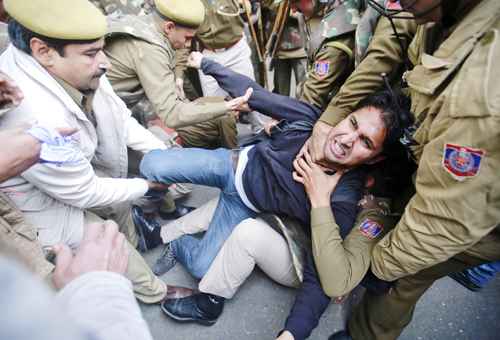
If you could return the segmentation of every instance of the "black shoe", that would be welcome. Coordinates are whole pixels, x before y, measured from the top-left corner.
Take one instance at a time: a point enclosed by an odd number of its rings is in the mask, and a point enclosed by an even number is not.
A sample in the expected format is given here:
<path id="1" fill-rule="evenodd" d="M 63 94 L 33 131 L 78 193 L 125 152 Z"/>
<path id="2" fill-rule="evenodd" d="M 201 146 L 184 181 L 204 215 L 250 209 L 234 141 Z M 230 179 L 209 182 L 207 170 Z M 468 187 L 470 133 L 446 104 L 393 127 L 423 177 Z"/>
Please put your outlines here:
<path id="1" fill-rule="evenodd" d="M 170 243 L 169 243 L 165 245 L 165 247 L 160 256 L 156 261 L 153 267 L 153 271 L 155 275 L 159 276 L 164 274 L 174 267 L 177 262 L 175 255 Z"/>
<path id="2" fill-rule="evenodd" d="M 347 330 L 342 330 L 331 335 L 328 340 L 353 340 Z"/>
<path id="3" fill-rule="evenodd" d="M 166 299 L 161 304 L 161 308 L 165 314 L 177 321 L 182 322 L 196 322 L 203 325 L 210 326 L 216 323 L 218 317 L 222 314 L 224 305 L 224 298 L 214 295 L 203 293 L 199 293 L 187 297 L 176 299 Z"/>
<path id="4" fill-rule="evenodd" d="M 454 273 L 447 275 L 451 278 L 466 288 L 471 291 L 476 292 L 481 291 L 482 287 L 475 284 L 469 279 L 467 275 L 462 272 L 457 272 L 459 273 Z"/>
<path id="5" fill-rule="evenodd" d="M 161 227 L 157 221 L 153 219 L 147 219 L 144 215 L 143 210 L 137 206 L 132 206 L 132 216 L 136 229 L 139 239 L 137 249 L 142 253 L 154 248 L 159 245 L 163 243 L 160 235 Z"/>
<path id="6" fill-rule="evenodd" d="M 172 220 L 177 219 L 187 214 L 195 209 L 194 207 L 190 207 L 182 205 L 176 203 L 176 209 L 172 212 L 167 213 L 165 212 L 160 211 L 159 214 L 162 219 L 168 220 Z"/>

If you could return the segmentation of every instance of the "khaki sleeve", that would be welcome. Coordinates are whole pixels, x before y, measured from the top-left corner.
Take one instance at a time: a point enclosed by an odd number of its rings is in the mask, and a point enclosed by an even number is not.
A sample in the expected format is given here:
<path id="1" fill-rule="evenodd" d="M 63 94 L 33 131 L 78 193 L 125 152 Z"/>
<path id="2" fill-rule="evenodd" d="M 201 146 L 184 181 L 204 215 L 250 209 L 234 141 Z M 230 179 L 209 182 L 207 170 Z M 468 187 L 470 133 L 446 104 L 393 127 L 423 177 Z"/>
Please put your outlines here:
<path id="1" fill-rule="evenodd" d="M 373 37 L 368 48 L 367 53 L 363 60 L 345 82 L 343 86 L 338 93 L 331 101 L 328 105 L 320 120 L 330 125 L 334 126 L 350 114 L 361 100 L 381 88 L 383 84 L 382 73 L 394 76 L 394 72 L 401 69 L 403 62 L 403 54 L 400 46 L 393 32 L 390 22 L 387 18 L 381 17 L 378 23 Z M 416 31 L 416 25 L 414 21 L 410 20 L 394 20 L 395 25 L 398 32 L 402 38 L 403 46 L 408 47 Z"/>
<path id="2" fill-rule="evenodd" d="M 136 41 L 137 48 L 135 49 L 134 56 L 137 75 L 142 86 L 155 111 L 168 127 L 175 128 L 181 127 L 210 120 L 222 116 L 228 112 L 226 105 L 223 101 L 215 103 L 204 103 L 200 104 L 188 102 L 184 102 L 178 98 L 175 89 L 175 80 L 174 69 L 170 62 L 170 56 L 161 48 L 145 42 L 140 41 Z"/>
<path id="3" fill-rule="evenodd" d="M 420 271 L 447 260 L 451 257 L 468 249 L 498 226 L 500 219 L 500 182 L 498 178 L 498 170 L 500 166 L 500 117 L 456 117 L 434 123 L 429 132 L 436 134 L 424 148 L 416 175 L 416 192 L 405 209 L 404 215 L 394 230 L 385 237 L 374 249 L 372 261 L 372 269 L 375 275 L 384 280 L 391 281 Z M 479 172 L 473 177 L 454 177 L 446 167 L 446 160 L 452 158 L 445 150 L 449 150 L 451 144 L 476 149 L 475 162 L 479 161 Z M 455 162 L 466 160 L 473 154 L 467 153 Z M 476 105 L 474 100 L 468 97 L 470 101 Z M 468 110 L 464 105 L 460 110 Z M 465 95 L 457 93 L 457 96 Z"/>
<path id="4" fill-rule="evenodd" d="M 319 50 L 315 56 L 314 64 L 310 69 L 307 74 L 306 80 L 303 85 L 302 94 L 300 100 L 316 105 L 317 107 L 324 108 L 327 104 L 328 99 L 331 92 L 339 89 L 347 76 L 352 69 L 353 55 L 349 55 L 346 50 L 353 46 L 354 37 L 350 37 L 341 39 L 337 42 L 345 46 L 345 49 L 341 49 L 331 44 L 327 43 Z"/>
<path id="5" fill-rule="evenodd" d="M 384 215 L 377 209 L 370 209 L 364 210 L 359 213 L 353 228 L 345 240 L 340 237 L 339 230 L 330 207 L 312 209 L 311 214 L 313 255 L 323 289 L 329 297 L 338 297 L 347 294 L 358 285 L 366 273 L 370 265 L 370 255 L 374 246 L 383 236 L 388 228 L 394 225 L 394 221 Z M 366 227 L 362 228 L 363 223 Z"/>
<path id="6" fill-rule="evenodd" d="M 184 71 L 187 69 L 187 61 L 189 54 L 189 49 L 185 48 L 174 51 L 176 52 L 175 53 L 175 75 L 176 79 L 183 79 L 184 75 Z"/>

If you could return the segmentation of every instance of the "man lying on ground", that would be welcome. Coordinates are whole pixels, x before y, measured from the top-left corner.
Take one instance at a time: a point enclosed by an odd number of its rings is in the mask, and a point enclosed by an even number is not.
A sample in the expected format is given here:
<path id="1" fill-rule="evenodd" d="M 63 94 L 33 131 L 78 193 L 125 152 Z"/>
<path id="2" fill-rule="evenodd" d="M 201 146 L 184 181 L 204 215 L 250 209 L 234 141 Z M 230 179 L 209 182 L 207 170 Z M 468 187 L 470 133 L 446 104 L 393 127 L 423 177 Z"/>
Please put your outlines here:
<path id="1" fill-rule="evenodd" d="M 201 68 L 204 73 L 215 78 L 221 87 L 235 97 L 243 94 L 252 88 L 253 93 L 248 102 L 249 109 L 256 110 L 279 120 L 284 120 L 276 134 L 269 139 L 240 150 L 217 149 L 212 151 L 197 149 L 153 151 L 146 155 L 141 164 L 141 172 L 149 180 L 165 183 L 187 182 L 218 187 L 222 190 L 216 209 L 203 238 L 199 240 L 187 234 L 169 243 L 165 257 L 180 261 L 193 276 L 202 279 L 223 244 L 237 225 L 246 218 L 254 218 L 259 212 L 269 212 L 295 218 L 304 226 L 310 225 L 310 204 L 302 184 L 295 180 L 300 176 L 293 174 L 294 168 L 308 163 L 306 159 L 295 159 L 310 134 L 313 125 L 321 113 L 317 107 L 291 98 L 270 93 L 248 78 L 229 70 L 197 53 L 192 53 L 189 62 L 189 66 Z M 410 121 L 408 112 L 402 109 L 402 98 L 394 96 L 387 91 L 372 98 L 332 129 L 325 147 L 326 161 L 322 170 L 337 174 L 327 179 L 330 183 L 338 181 L 338 185 L 333 186 L 330 204 L 343 236 L 349 232 L 356 217 L 357 207 L 364 185 L 364 170 L 356 167 L 362 164 L 374 163 L 384 158 L 383 149 L 398 141 L 402 131 Z M 198 307 L 207 307 L 204 312 L 197 308 L 184 308 L 183 300 L 174 300 L 162 303 L 163 311 L 179 320 L 194 320 L 212 325 L 222 310 L 222 299 L 207 294 L 198 296 Z M 142 229 L 150 245 L 162 243 L 161 233 L 159 229 L 152 230 Z M 170 261 L 164 268 L 172 267 L 175 261 Z"/>

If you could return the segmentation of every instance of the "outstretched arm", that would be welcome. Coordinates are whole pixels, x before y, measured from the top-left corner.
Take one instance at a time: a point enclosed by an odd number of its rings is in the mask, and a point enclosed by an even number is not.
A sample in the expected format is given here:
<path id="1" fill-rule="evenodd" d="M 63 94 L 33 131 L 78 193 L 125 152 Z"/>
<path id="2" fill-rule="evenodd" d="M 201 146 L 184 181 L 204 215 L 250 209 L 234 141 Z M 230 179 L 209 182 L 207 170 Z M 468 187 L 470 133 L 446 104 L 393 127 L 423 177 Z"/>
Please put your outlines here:
<path id="1" fill-rule="evenodd" d="M 243 96 L 248 88 L 253 88 L 253 94 L 249 100 L 249 104 L 250 108 L 278 120 L 285 119 L 289 121 L 302 120 L 308 120 L 314 122 L 319 118 L 320 113 L 320 109 L 314 106 L 287 96 L 279 95 L 268 91 L 251 79 L 245 76 L 235 72 L 207 58 L 202 58 L 199 64 L 202 71 L 207 75 L 214 77 L 221 88 L 227 92 L 233 97 L 238 97 Z M 194 67 L 199 65 L 187 64 Z"/>

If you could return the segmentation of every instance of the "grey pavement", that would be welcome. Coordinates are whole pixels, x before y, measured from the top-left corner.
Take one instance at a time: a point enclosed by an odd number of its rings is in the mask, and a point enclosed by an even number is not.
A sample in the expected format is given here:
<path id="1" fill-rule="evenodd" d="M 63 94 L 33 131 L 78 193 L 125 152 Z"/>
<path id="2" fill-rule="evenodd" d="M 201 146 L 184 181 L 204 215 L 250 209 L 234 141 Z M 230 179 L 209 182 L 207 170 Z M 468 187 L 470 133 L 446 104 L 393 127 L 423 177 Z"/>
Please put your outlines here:
<path id="1" fill-rule="evenodd" d="M 149 306 L 141 305 L 145 318 L 149 324 L 155 340 L 228 340 L 273 339 L 283 325 L 294 299 L 294 290 L 279 285 L 273 282 L 257 269 L 240 289 L 233 299 L 226 301 L 224 312 L 215 325 L 210 327 L 193 324 L 184 324 L 173 321 L 163 314 L 158 305 Z M 500 277 L 498 277 L 485 289 L 478 293 L 470 292 L 449 278 L 441 279 L 426 293 L 417 306 L 413 321 L 402 334 L 401 339 L 462 339 L 481 340 L 500 339 Z M 360 287 L 342 305 L 331 304 L 310 339 L 327 339 L 331 333 L 344 327 L 346 316 L 351 307 L 363 295 Z M 161 277 L 169 284 L 191 287 L 196 287 L 196 283 L 178 263 L 171 271 Z M 198 206 L 217 194 L 216 190 L 197 186 L 185 203 L 192 206 Z M 146 261 L 151 265 L 159 255 L 161 248 L 146 254 Z"/>

